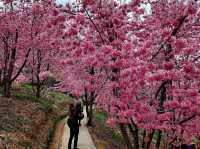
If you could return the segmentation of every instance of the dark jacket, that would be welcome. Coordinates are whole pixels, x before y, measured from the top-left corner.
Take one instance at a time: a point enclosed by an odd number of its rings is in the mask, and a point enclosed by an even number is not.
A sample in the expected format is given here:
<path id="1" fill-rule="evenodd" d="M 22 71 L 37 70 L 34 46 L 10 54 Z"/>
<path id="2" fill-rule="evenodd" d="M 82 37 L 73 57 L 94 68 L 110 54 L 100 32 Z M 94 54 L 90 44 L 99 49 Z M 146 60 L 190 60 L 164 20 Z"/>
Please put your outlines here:
<path id="1" fill-rule="evenodd" d="M 80 113 L 79 111 L 75 111 L 72 116 L 71 115 L 68 119 L 68 126 L 73 129 L 74 128 L 75 129 L 79 127 L 79 120 L 83 119 L 84 117 L 83 113 L 82 112 Z"/>

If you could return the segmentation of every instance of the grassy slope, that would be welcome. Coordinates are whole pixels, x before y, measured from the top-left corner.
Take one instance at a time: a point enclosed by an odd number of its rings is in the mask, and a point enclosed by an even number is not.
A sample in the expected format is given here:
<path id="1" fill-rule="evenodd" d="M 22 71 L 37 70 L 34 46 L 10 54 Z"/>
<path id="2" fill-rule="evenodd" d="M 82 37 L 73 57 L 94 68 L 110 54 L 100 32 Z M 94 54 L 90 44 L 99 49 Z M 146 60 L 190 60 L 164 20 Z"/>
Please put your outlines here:
<path id="1" fill-rule="evenodd" d="M 71 98 L 61 93 L 57 92 L 48 92 L 43 93 L 41 98 L 37 98 L 33 95 L 32 90 L 32 85 L 24 84 L 19 87 L 19 86 L 12 91 L 12 97 L 9 99 L 0 97 L 0 149 L 5 147 L 15 149 L 42 149 L 47 148 L 47 146 L 53 133 L 53 130 L 57 122 L 66 115 L 67 108 L 69 104 L 72 100 Z"/>
<path id="2" fill-rule="evenodd" d="M 125 145 L 123 139 L 123 138 L 121 134 L 118 130 L 117 128 L 112 128 L 107 125 L 109 124 L 106 124 L 107 117 L 106 114 L 100 111 L 95 111 L 94 114 L 94 118 L 95 128 L 90 128 L 89 130 L 92 135 L 97 147 L 99 142 L 104 142 L 107 149 L 108 148 L 120 149 Z"/>

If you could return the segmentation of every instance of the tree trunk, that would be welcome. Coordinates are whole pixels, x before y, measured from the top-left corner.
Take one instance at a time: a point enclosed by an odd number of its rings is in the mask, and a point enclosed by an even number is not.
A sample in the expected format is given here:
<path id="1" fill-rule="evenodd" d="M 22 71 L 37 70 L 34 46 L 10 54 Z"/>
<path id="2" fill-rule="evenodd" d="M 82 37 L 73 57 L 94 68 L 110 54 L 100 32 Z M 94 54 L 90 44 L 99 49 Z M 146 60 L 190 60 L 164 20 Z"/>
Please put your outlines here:
<path id="1" fill-rule="evenodd" d="M 85 93 L 84 96 L 85 100 L 84 100 L 86 107 L 86 112 L 88 118 L 89 116 L 89 108 L 88 97 L 88 93 L 86 88 L 84 88 Z"/>
<path id="2" fill-rule="evenodd" d="M 160 148 L 160 144 L 162 135 L 162 131 L 160 130 L 158 130 L 158 134 L 156 144 L 156 148 L 159 149 Z"/>
<path id="3" fill-rule="evenodd" d="M 87 100 L 86 102 L 86 112 L 88 118 L 89 116 L 89 105 Z"/>
<path id="4" fill-rule="evenodd" d="M 37 50 L 37 72 L 36 77 L 37 81 L 36 88 L 36 97 L 39 98 L 40 97 L 41 87 L 41 83 L 39 75 L 40 74 L 41 62 L 41 50 Z"/>
<path id="5" fill-rule="evenodd" d="M 39 75 L 40 70 L 39 72 L 38 70 L 36 77 L 37 82 L 36 83 L 36 97 L 39 98 L 40 97 L 41 89 L 41 85 Z"/>
<path id="6" fill-rule="evenodd" d="M 41 90 L 40 82 L 39 85 L 37 82 L 36 93 L 36 97 L 39 98 L 40 98 Z"/>
<path id="7" fill-rule="evenodd" d="M 128 126 L 132 136 L 134 140 L 134 149 L 139 149 L 139 137 L 137 125 L 132 121 L 132 124 L 129 124 Z M 135 128 L 132 127 L 133 125 L 134 127 Z"/>
<path id="8" fill-rule="evenodd" d="M 9 51 L 8 39 L 4 41 L 5 43 L 5 48 L 4 57 L 5 57 L 3 69 L 3 73 L 2 74 L 2 69 L 0 73 L 0 78 L 1 84 L 3 87 L 3 96 L 8 97 L 10 97 L 11 93 L 11 89 L 12 83 L 20 74 L 26 63 L 31 49 L 30 48 L 25 56 L 25 59 L 22 65 L 13 78 L 13 75 L 12 77 L 16 59 L 16 54 L 17 50 L 16 47 L 15 47 L 10 50 Z M 17 43 L 18 41 L 18 31 L 16 28 L 15 38 L 14 42 Z"/>
<path id="9" fill-rule="evenodd" d="M 5 82 L 3 86 L 3 96 L 9 98 L 11 94 L 11 87 L 12 83 L 10 82 Z"/>
<path id="10" fill-rule="evenodd" d="M 155 130 L 152 131 L 152 132 L 148 134 L 149 140 L 146 144 L 146 149 L 149 149 L 152 141 Z"/>
<path id="11" fill-rule="evenodd" d="M 7 70 L 7 74 L 5 71 L 4 80 L 3 78 L 3 83 L 4 89 L 3 96 L 9 98 L 11 94 L 12 77 L 14 66 L 16 54 L 16 50 L 14 47 L 11 51 L 10 60 L 8 63 L 9 65 L 7 66 L 9 66 Z"/>
<path id="12" fill-rule="evenodd" d="M 0 68 L 0 87 L 2 84 L 2 70 Z"/>
<path id="13" fill-rule="evenodd" d="M 127 130 L 124 124 L 119 124 L 120 130 L 124 139 L 125 142 L 127 146 L 127 149 L 133 149 L 133 147 L 131 143 L 130 138 L 128 135 Z"/>
<path id="14" fill-rule="evenodd" d="M 91 92 L 89 104 L 89 112 L 88 123 L 87 124 L 88 126 L 92 126 L 94 124 L 92 123 L 93 117 L 93 106 L 95 97 L 94 92 Z"/>
<path id="15" fill-rule="evenodd" d="M 88 117 L 88 121 L 87 125 L 90 126 L 94 125 L 93 124 L 93 120 L 92 122 L 93 118 L 93 104 L 91 102 L 89 105 L 89 111 L 88 115 L 89 113 Z"/>
<path id="16" fill-rule="evenodd" d="M 144 149 L 145 147 L 145 141 L 146 133 L 146 129 L 145 131 L 144 129 L 143 134 L 142 147 Z"/>

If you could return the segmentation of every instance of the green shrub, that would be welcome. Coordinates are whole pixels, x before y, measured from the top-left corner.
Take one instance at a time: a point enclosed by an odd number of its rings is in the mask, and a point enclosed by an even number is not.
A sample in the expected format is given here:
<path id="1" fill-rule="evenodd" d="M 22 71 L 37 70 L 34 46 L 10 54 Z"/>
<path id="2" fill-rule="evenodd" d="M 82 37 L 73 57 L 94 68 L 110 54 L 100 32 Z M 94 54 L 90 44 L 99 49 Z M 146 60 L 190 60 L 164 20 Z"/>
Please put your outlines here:
<path id="1" fill-rule="evenodd" d="M 114 131 L 112 134 L 112 138 L 117 141 L 122 140 L 122 136 L 121 133 Z"/>
<path id="2" fill-rule="evenodd" d="M 95 115 L 96 120 L 101 122 L 105 122 L 107 118 L 106 114 L 98 112 L 96 112 Z"/>
<path id="3" fill-rule="evenodd" d="M 32 91 L 33 90 L 33 86 L 30 84 L 26 83 L 22 83 L 21 86 L 22 88 L 27 90 L 30 91 L 31 90 Z"/>

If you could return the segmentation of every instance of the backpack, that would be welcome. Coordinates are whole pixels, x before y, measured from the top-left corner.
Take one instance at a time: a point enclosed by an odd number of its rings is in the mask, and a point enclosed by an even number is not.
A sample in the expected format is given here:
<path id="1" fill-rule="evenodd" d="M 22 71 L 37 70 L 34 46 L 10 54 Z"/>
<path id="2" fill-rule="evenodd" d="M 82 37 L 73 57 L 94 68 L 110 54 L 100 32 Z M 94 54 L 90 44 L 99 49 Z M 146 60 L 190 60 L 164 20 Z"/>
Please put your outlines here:
<path id="1" fill-rule="evenodd" d="M 68 127 L 72 127 L 74 124 L 74 119 L 70 117 L 67 119 L 67 121 Z"/>

